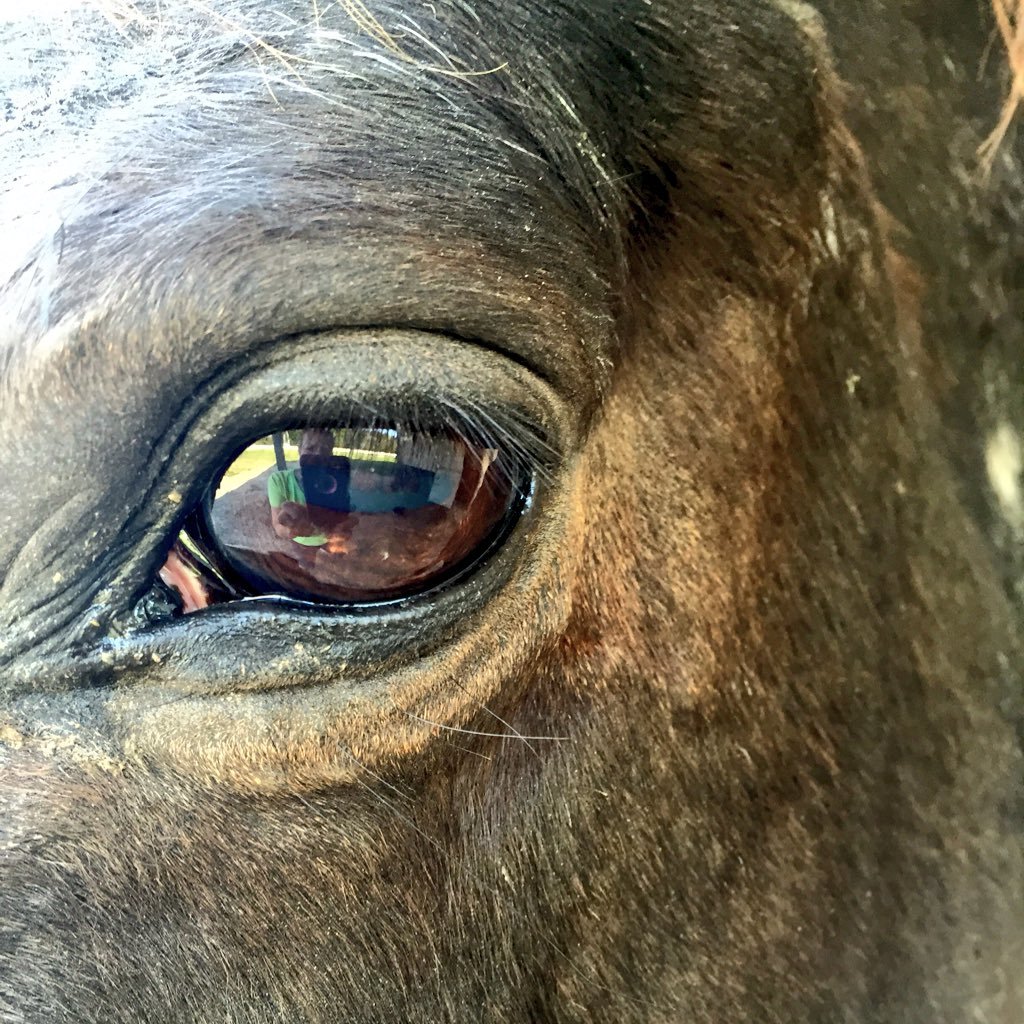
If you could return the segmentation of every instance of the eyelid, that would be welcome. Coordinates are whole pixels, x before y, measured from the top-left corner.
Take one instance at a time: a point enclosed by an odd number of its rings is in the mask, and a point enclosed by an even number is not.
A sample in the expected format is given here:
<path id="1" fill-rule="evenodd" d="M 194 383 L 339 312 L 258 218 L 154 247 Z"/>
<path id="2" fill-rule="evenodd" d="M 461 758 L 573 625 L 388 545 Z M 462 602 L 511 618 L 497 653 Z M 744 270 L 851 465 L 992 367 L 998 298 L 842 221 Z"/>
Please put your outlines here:
<path id="1" fill-rule="evenodd" d="M 130 613 L 149 589 L 171 543 L 186 520 L 202 502 L 208 484 L 227 459 L 255 436 L 268 433 L 287 419 L 334 419 L 356 408 L 443 422 L 446 416 L 471 409 L 530 464 L 537 485 L 542 489 L 556 476 L 564 455 L 578 445 L 579 411 L 568 406 L 551 386 L 524 366 L 492 350 L 432 334 L 409 331 L 350 330 L 289 339 L 243 365 L 232 365 L 187 399 L 162 439 L 154 442 L 151 462 L 160 472 L 148 486 L 149 498 L 139 499 L 137 518 L 124 532 L 134 554 L 122 559 L 98 599 L 88 609 L 84 635 L 102 637 L 109 628 L 138 629 Z"/>
<path id="2" fill-rule="evenodd" d="M 226 454 L 240 452 L 254 435 L 271 433 L 286 421 L 326 422 L 348 420 L 358 411 L 417 422 L 426 428 L 433 424 L 444 426 L 453 414 L 466 422 L 478 421 L 507 451 L 520 454 L 544 474 L 560 460 L 573 432 L 567 410 L 550 386 L 522 366 L 488 350 L 428 334 L 353 331 L 293 340 L 262 362 L 244 368 L 233 381 L 214 381 L 191 400 L 158 453 L 168 464 L 166 491 L 178 495 L 181 504 L 195 506 L 206 487 L 197 485 L 197 474 L 208 478 L 218 470 Z M 187 464 L 179 458 L 184 442 L 191 442 Z M 399 349 L 401 358 L 387 357 L 391 348 Z"/>

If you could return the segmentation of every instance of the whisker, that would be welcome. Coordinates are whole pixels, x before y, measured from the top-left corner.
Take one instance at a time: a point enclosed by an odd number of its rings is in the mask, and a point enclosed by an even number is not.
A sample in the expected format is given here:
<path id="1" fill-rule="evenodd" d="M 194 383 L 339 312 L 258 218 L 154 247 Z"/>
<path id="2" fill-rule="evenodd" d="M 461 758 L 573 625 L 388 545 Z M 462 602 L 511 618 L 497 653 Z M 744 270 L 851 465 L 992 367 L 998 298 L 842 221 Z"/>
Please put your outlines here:
<path id="1" fill-rule="evenodd" d="M 539 741 L 560 742 L 567 741 L 571 737 L 563 736 L 526 736 L 519 733 L 514 730 L 510 733 L 494 733 L 447 725 L 430 720 L 406 711 L 405 714 L 412 719 L 443 731 L 487 738 L 510 739 L 517 739 L 523 741 Z M 499 721 L 503 721 L 498 716 L 494 715 Z"/>
<path id="2" fill-rule="evenodd" d="M 412 830 L 437 850 L 444 852 L 444 846 L 438 839 L 430 835 L 421 828 L 409 817 L 396 808 L 386 797 L 367 783 L 357 777 L 354 782 L 368 792 L 402 823 Z M 392 785 L 381 778 L 367 768 L 351 751 L 346 748 L 339 746 L 339 750 L 353 760 L 364 772 L 394 791 L 399 794 L 402 799 L 407 801 L 411 800 L 408 794 L 403 794 Z"/>
<path id="3" fill-rule="evenodd" d="M 488 762 L 494 761 L 492 757 L 481 753 L 470 748 L 459 745 L 450 741 L 446 740 L 445 745 L 449 747 L 477 757 Z"/>
<path id="4" fill-rule="evenodd" d="M 510 723 L 494 712 L 485 705 L 479 704 L 482 710 L 508 729 L 512 731 L 517 739 L 521 740 L 533 754 L 533 755 L 539 759 L 539 753 L 535 747 L 528 741 L 529 738 L 524 736 Z"/>
<path id="5" fill-rule="evenodd" d="M 374 772 L 364 763 L 354 755 L 350 749 L 339 745 L 339 751 L 348 757 L 360 768 L 368 775 L 378 782 L 392 791 L 402 800 L 411 802 L 413 798 L 410 794 L 404 792 L 381 776 Z"/>

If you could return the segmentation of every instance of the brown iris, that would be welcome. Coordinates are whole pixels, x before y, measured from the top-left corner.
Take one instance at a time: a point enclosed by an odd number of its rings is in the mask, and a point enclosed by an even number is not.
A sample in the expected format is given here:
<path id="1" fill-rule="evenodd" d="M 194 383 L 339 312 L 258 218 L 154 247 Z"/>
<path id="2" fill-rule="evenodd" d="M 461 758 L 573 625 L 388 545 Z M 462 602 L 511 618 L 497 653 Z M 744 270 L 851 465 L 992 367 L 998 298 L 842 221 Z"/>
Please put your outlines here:
<path id="1" fill-rule="evenodd" d="M 182 534 L 160 574 L 164 582 L 178 592 L 187 613 L 222 599 L 257 594 L 282 594 L 302 599 L 340 603 L 363 603 L 393 599 L 420 592 L 443 580 L 484 552 L 523 499 L 522 479 L 499 448 L 451 429 L 430 431 L 393 424 L 368 427 L 307 427 L 281 432 L 250 444 L 224 471 L 202 515 Z"/>

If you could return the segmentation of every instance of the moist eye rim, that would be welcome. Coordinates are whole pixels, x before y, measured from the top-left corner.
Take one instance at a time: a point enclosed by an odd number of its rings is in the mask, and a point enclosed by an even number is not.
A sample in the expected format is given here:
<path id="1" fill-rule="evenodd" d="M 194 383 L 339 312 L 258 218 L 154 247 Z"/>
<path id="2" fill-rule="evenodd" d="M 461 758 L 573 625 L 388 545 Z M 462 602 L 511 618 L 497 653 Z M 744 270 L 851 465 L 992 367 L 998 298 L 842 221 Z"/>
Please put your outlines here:
<path id="1" fill-rule="evenodd" d="M 246 649 L 256 631 L 263 649 L 306 651 L 321 672 L 333 665 L 341 665 L 349 685 L 367 694 L 379 687 L 388 692 L 406 672 L 443 649 L 457 647 L 494 602 L 519 601 L 550 561 L 550 511 L 558 521 L 564 514 L 556 494 L 546 487 L 539 487 L 529 508 L 513 525 L 510 531 L 458 585 L 439 585 L 432 593 L 339 611 L 330 605 L 271 596 L 257 596 L 215 605 L 195 613 L 161 620 L 109 639 L 80 655 L 80 664 L 101 663 L 109 674 L 123 673 L 145 688 L 169 685 L 178 694 L 201 699 L 243 692 L 247 661 Z M 272 686 L 256 684 L 253 693 L 286 692 L 322 688 L 329 681 L 299 667 L 296 677 Z M 191 678 L 202 651 L 212 645 L 230 653 L 224 663 L 202 663 L 202 685 Z M 149 679 L 134 678 L 141 669 Z"/>

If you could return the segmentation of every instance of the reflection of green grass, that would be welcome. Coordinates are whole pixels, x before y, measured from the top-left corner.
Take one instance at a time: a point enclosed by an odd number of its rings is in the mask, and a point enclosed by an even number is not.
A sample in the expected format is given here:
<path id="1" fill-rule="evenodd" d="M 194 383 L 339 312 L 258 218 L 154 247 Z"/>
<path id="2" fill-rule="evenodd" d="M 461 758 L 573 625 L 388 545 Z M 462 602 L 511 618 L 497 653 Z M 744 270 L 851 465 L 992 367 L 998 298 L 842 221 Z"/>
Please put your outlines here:
<path id="1" fill-rule="evenodd" d="M 273 448 L 259 448 L 251 446 L 240 454 L 227 470 L 218 489 L 218 494 L 230 491 L 275 465 L 275 458 Z M 293 454 L 286 449 L 286 454 L 293 458 L 297 458 L 297 451 Z"/>

